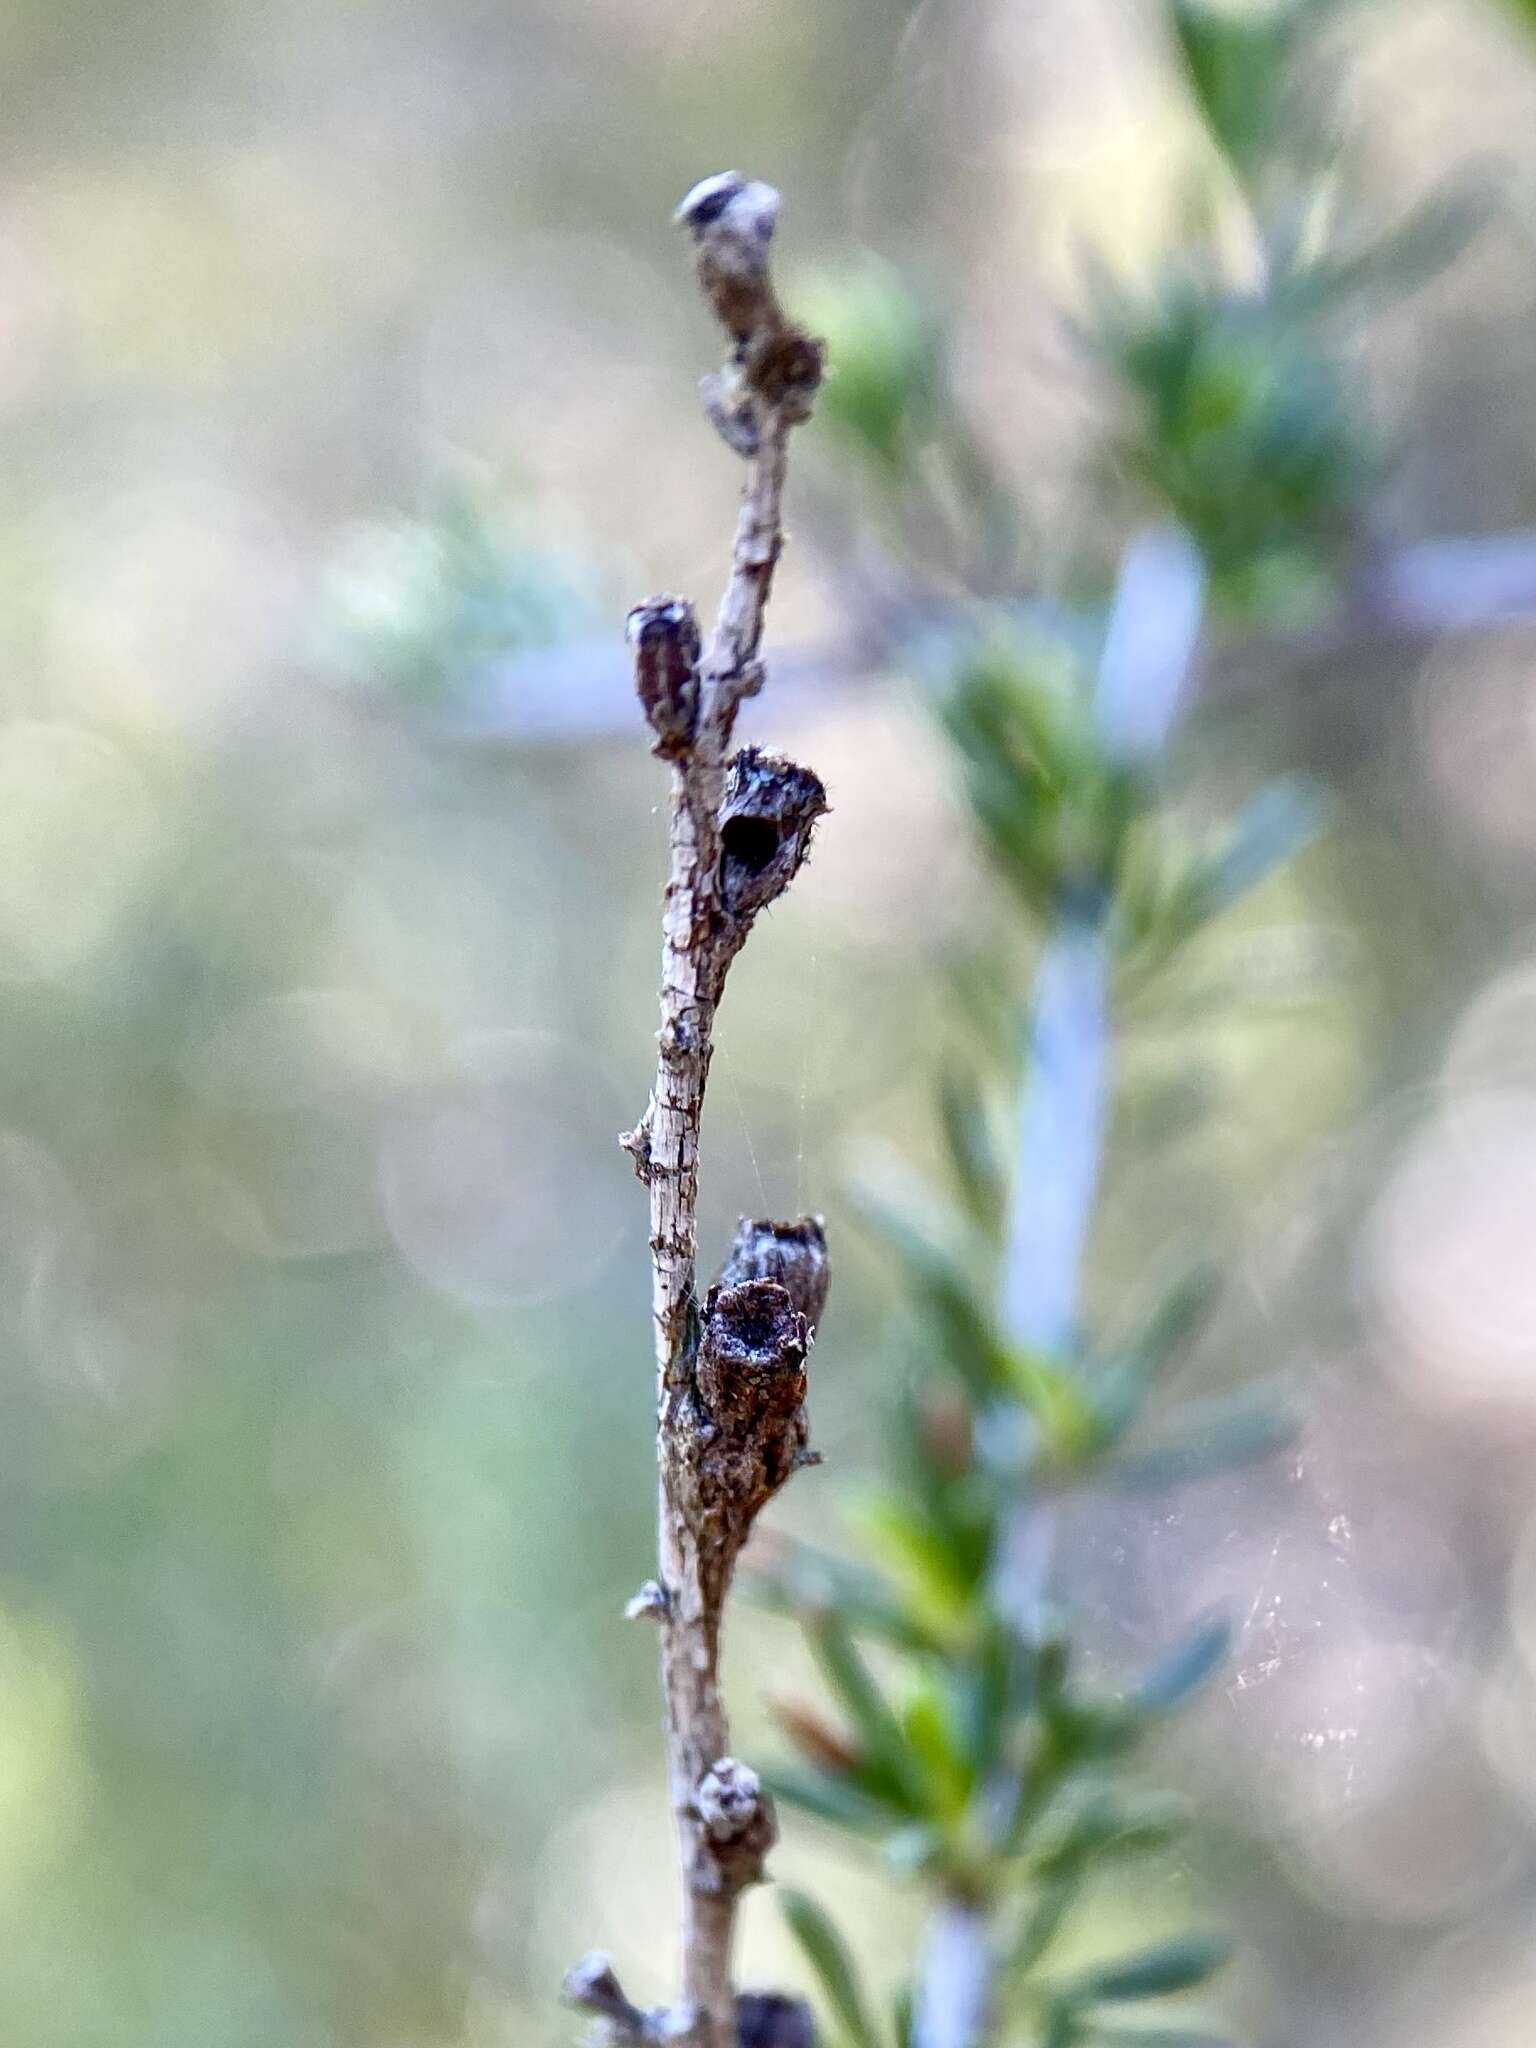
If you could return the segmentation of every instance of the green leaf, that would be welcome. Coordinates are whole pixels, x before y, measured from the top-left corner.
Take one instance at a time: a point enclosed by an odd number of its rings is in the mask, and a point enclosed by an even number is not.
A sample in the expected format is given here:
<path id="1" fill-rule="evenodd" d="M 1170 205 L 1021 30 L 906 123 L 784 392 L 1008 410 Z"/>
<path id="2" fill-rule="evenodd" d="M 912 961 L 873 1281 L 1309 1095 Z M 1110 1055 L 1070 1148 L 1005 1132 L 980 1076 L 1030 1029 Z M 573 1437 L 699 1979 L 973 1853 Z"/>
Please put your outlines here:
<path id="1" fill-rule="evenodd" d="M 1005 1354 L 1008 1382 L 1027 1409 L 1038 1430 L 1042 1448 L 1053 1463 L 1068 1467 L 1082 1462 L 1100 1448 L 1103 1438 L 1100 1415 L 1087 1382 L 1070 1364 L 1039 1351 L 1011 1345 Z"/>
<path id="2" fill-rule="evenodd" d="M 946 1071 L 941 1080 L 939 1100 L 941 1123 L 957 1186 L 973 1224 L 991 1239 L 997 1237 L 1007 1200 L 1008 1171 L 986 1103 L 974 1076 Z"/>
<path id="3" fill-rule="evenodd" d="M 1296 37 L 1295 9 L 1282 0 L 1264 10 L 1209 4 L 1209 0 L 1171 0 L 1171 22 L 1193 98 L 1215 141 L 1237 169 L 1251 172 L 1267 154 L 1283 114 L 1285 75 Z"/>
<path id="4" fill-rule="evenodd" d="M 1098 1447 L 1106 1449 L 1119 1442 L 1142 1410 L 1151 1382 L 1182 1354 L 1209 1313 L 1220 1278 L 1212 1262 L 1202 1258 L 1186 1258 L 1175 1264 L 1133 1329 L 1092 1375 L 1088 1385 L 1098 1423 Z"/>
<path id="5" fill-rule="evenodd" d="M 958 1737 L 967 1756 L 975 1784 L 983 1782 L 998 1764 L 1006 1730 L 1033 1683 L 1032 1661 L 1025 1644 L 996 1616 L 988 1616 L 988 1625 L 972 1659 L 951 1673 L 956 1692 Z"/>
<path id="6" fill-rule="evenodd" d="M 812 1968 L 823 1991 L 848 2040 L 857 2048 L 882 2048 L 866 2006 L 854 1964 L 831 1919 L 816 1901 L 800 1891 L 778 1888 L 775 1893 L 777 1904 Z"/>
<path id="7" fill-rule="evenodd" d="M 1088 1863 L 1158 1852 L 1166 1848 L 1178 1833 L 1184 1815 L 1172 1801 L 1128 1805 L 1103 1795 L 1091 1799 L 1070 1821 L 1061 1834 L 1038 1850 L 1034 1864 L 1042 1880 L 1049 1882 L 1080 1874 Z"/>
<path id="8" fill-rule="evenodd" d="M 947 1011 L 967 1033 L 978 1055 L 988 1068 L 1012 1075 L 1017 1067 L 1019 1035 L 1017 1025 L 1020 997 L 1012 961 L 997 947 L 954 944 L 939 961 Z"/>
<path id="9" fill-rule="evenodd" d="M 1040 2048 L 1074 2048 L 1083 2038 L 1081 2017 L 1068 2004 L 1059 2003 L 1049 2007 L 1044 2017 Z"/>
<path id="10" fill-rule="evenodd" d="M 1079 2003 L 1122 2002 L 1170 1995 L 1201 1985 L 1227 1964 L 1231 1954 L 1231 1943 L 1220 1937 L 1190 1936 L 1169 1941 L 1132 1956 L 1098 1966 L 1080 1975 L 1067 1989 L 1067 1995 Z"/>
<path id="11" fill-rule="evenodd" d="M 957 502 L 977 535 L 979 556 L 977 581 L 982 588 L 1009 588 L 1017 583 L 1021 526 L 1019 506 L 984 440 L 975 432 L 963 408 L 955 402 L 952 389 L 946 388 L 940 408 L 938 450 L 953 483 Z"/>
<path id="12" fill-rule="evenodd" d="M 1135 1747 L 1146 1731 L 1146 1719 L 1119 1703 L 1099 1703 L 1080 1698 L 1062 1698 L 1053 1704 L 1041 1706 L 1049 1728 L 1058 1776 L 1065 1776 L 1086 1761 L 1100 1762 L 1122 1756 Z"/>
<path id="13" fill-rule="evenodd" d="M 1065 1871 L 1041 1880 L 1008 1948 L 1005 1966 L 1010 1973 L 1020 1975 L 1030 1970 L 1050 1949 L 1081 1889 L 1080 1874 L 1075 1871 Z"/>
<path id="14" fill-rule="evenodd" d="M 967 795 L 987 849 L 1005 878 L 1035 913 L 1051 914 L 1063 901 L 1095 899 L 1106 891 L 1130 817 L 1143 799 L 1139 779 L 1105 755 L 1081 666 L 1061 641 L 1042 646 L 1000 633 L 964 652 L 938 705 L 940 716 L 966 765 Z"/>
<path id="15" fill-rule="evenodd" d="M 1193 1404 L 1176 1413 L 1177 1435 L 1116 1459 L 1104 1467 L 1105 1476 L 1117 1486 L 1137 1490 L 1160 1490 L 1232 1470 L 1274 1454 L 1294 1440 L 1297 1430 L 1296 1419 L 1272 1402 L 1246 1395 Z"/>
<path id="16" fill-rule="evenodd" d="M 910 1987 L 904 1987 L 894 1996 L 892 2011 L 892 2020 L 895 2048 L 912 2048 L 913 2030 L 913 1994 Z"/>
<path id="17" fill-rule="evenodd" d="M 915 446 L 933 434 L 943 382 L 944 333 L 939 315 L 896 270 L 871 254 L 863 260 L 806 280 L 794 298 L 808 325 L 826 342 L 829 370 L 817 408 L 818 420 L 860 447 L 890 482 L 902 481 L 914 457 Z"/>
<path id="18" fill-rule="evenodd" d="M 1005 1375 L 1005 1355 L 980 1288 L 965 1255 L 965 1234 L 919 1179 L 897 1161 L 882 1153 L 875 1156 L 875 1163 L 856 1176 L 849 1190 L 850 1201 L 863 1222 L 889 1245 L 901 1261 L 907 1279 L 931 1317 L 944 1355 L 976 1393 L 990 1392 Z"/>
<path id="19" fill-rule="evenodd" d="M 1157 1375 L 1180 1356 L 1209 1315 L 1222 1279 L 1214 1262 L 1199 1253 L 1174 1260 L 1124 1348 L 1147 1379 Z"/>
<path id="20" fill-rule="evenodd" d="M 1327 813 L 1314 787 L 1297 778 L 1274 781 L 1256 795 L 1240 814 L 1224 851 L 1203 870 L 1201 889 L 1206 916 L 1215 916 L 1252 891 L 1316 837 Z"/>
<path id="21" fill-rule="evenodd" d="M 1134 1704 L 1144 1711 L 1160 1715 L 1171 1713 L 1195 1695 L 1226 1659 L 1231 1645 L 1231 1631 L 1225 1620 L 1217 1618 L 1205 1623 L 1155 1667 L 1135 1690 Z"/>
<path id="22" fill-rule="evenodd" d="M 915 1679 L 903 1703 L 901 1724 L 907 1747 L 924 1772 L 930 1793 L 930 1807 L 940 1821 L 954 1823 L 966 1809 L 974 1780 L 969 1760 L 957 1747 L 942 1694 L 930 1678 Z"/>
<path id="23" fill-rule="evenodd" d="M 806 1621 L 806 1638 L 828 1683 L 839 1700 L 861 1741 L 867 1759 L 862 1772 L 865 1790 L 919 1819 L 929 1816 L 927 1788 L 909 1753 L 900 1725 L 866 1667 L 839 1615 L 827 1612 Z"/>
<path id="24" fill-rule="evenodd" d="M 772 1550 L 742 1565 L 737 1583 L 744 1595 L 758 1607 L 802 1621 L 827 1607 L 835 1607 L 848 1628 L 873 1636 L 904 1650 L 919 1651 L 937 1648 L 937 1639 L 886 1581 L 874 1572 L 801 1542 L 778 1538 Z"/>
<path id="25" fill-rule="evenodd" d="M 1494 194 L 1487 179 L 1466 178 L 1429 194 L 1395 223 L 1363 246 L 1349 251 L 1327 250 L 1275 280 L 1274 297 L 1291 315 L 1304 317 L 1368 295 L 1406 296 L 1450 267 L 1493 217 Z"/>
<path id="26" fill-rule="evenodd" d="M 873 1497 L 855 1510 L 854 1519 L 874 1557 L 890 1571 L 933 1633 L 949 1638 L 970 1610 L 978 1579 L 978 1560 L 954 1538 L 957 1533 L 921 1513 L 921 1508 L 891 1493 Z"/>
<path id="27" fill-rule="evenodd" d="M 866 1834 L 883 1834 L 890 1825 L 890 1815 L 883 1805 L 842 1778 L 818 1771 L 799 1771 L 771 1766 L 759 1771 L 762 1782 L 777 1801 L 793 1806 L 832 1825 Z"/>

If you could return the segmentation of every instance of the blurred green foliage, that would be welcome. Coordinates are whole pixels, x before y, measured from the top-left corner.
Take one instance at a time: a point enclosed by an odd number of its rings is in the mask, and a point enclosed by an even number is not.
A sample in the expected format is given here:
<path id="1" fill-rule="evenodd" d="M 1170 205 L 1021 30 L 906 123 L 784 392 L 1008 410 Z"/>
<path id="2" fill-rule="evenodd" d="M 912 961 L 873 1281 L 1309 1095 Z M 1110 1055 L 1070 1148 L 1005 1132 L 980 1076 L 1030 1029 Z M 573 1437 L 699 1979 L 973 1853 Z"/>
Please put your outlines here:
<path id="1" fill-rule="evenodd" d="M 1058 1157 L 1017 1156 L 1021 1095 L 1059 1084 L 1028 1059 L 1066 1056 L 1029 1039 L 1027 1007 L 1006 1008 L 988 1051 L 942 1073 L 938 1114 L 949 1192 L 890 1166 L 858 1187 L 856 1204 L 900 1268 L 916 1315 L 919 1368 L 904 1414 L 898 1469 L 856 1516 L 867 1571 L 797 1546 L 776 1548 L 756 1575 L 759 1597 L 799 1619 L 837 1718 L 799 1701 L 780 1711 L 798 1763 L 771 1779 L 782 1798 L 867 1843 L 936 1902 L 978 1914 L 983 1967 L 994 1975 L 986 2037 L 1064 2048 L 1121 2037 L 1105 2008 L 1196 1990 L 1227 1960 L 1226 1942 L 1186 1938 L 1063 1972 L 1054 1947 L 1087 1886 L 1122 1858 L 1163 1853 L 1178 1829 L 1163 1804 L 1148 1810 L 1118 1784 L 1125 1763 L 1219 1668 L 1229 1645 L 1225 1621 L 1207 1621 L 1119 1694 L 1084 1680 L 1072 1613 L 1014 1585 L 1022 1531 L 1082 1483 L 1168 1486 L 1268 1455 L 1289 1440 L 1286 1416 L 1254 1395 L 1146 1418 L 1160 1381 L 1197 1336 L 1216 1281 L 1204 1262 L 1175 1271 L 1137 1324 L 1107 1345 L 1080 1327 L 1040 1344 L 1005 1320 L 1011 1213 L 1027 1176 L 1068 1171 Z M 1122 398 L 1108 456 L 1200 549 L 1217 609 L 1298 624 L 1338 602 L 1374 463 L 1330 325 L 1363 292 L 1403 290 L 1459 253 L 1476 215 L 1437 193 L 1392 232 L 1342 254 L 1334 236 L 1338 148 L 1320 81 L 1332 0 L 1294 0 L 1253 12 L 1171 0 L 1168 20 L 1197 112 L 1247 216 L 1250 278 L 1234 279 L 1211 191 L 1191 211 L 1189 238 L 1139 297 L 1098 275 L 1081 333 Z M 1317 801 L 1297 782 L 1262 790 L 1214 844 L 1193 845 L 1166 803 L 1163 762 L 1129 751 L 1100 710 L 1079 635 L 1027 637 L 988 603 L 986 537 L 1020 528 L 993 510 L 994 474 L 948 401 L 944 330 L 928 301 L 874 267 L 811 301 L 833 363 L 824 421 L 889 509 L 902 543 L 921 556 L 933 479 L 971 473 L 982 487 L 955 493 L 966 514 L 926 527 L 945 571 L 971 569 L 972 620 L 922 657 L 980 843 L 1006 893 L 1038 932 L 1091 935 L 1123 981 L 1168 964 L 1313 836 Z M 962 2035 L 924 2010 L 921 1959 L 883 2027 L 871 2021 L 856 1966 L 821 1909 L 791 1893 L 784 1911 L 825 1991 L 841 2042 L 927 2047 Z M 1103 1103 L 1093 1088 L 1060 1112 L 1097 1123 Z"/>
<path id="2" fill-rule="evenodd" d="M 343 534 L 319 589 L 308 653 L 321 672 L 353 688 L 387 693 L 441 710 L 482 696 L 495 663 L 553 645 L 595 625 L 601 614 L 593 565 L 573 552 L 562 553 L 534 539 L 529 512 L 518 516 L 503 485 L 466 470 L 439 476 L 420 515 L 359 523 Z"/>
<path id="3" fill-rule="evenodd" d="M 1146 1404 L 1198 1330 L 1215 1284 L 1207 1266 L 1183 1266 L 1166 1279 L 1137 1322 L 1105 1347 L 1080 1337 L 1063 1350 L 1026 1343 L 1000 1320 L 999 1293 L 1016 1178 L 1043 1165 L 1011 1156 L 1023 1073 L 1016 1020 L 987 1060 L 948 1064 L 940 1085 L 940 1125 L 951 1174 L 946 1195 L 889 1166 L 856 1189 L 858 1208 L 895 1257 L 918 1318 L 914 1350 L 927 1361 L 903 1412 L 899 1467 L 856 1516 L 870 1572 L 853 1572 L 800 1545 L 774 1550 L 753 1581 L 760 1599 L 799 1617 L 839 1718 L 798 1703 L 780 1716 L 799 1752 L 796 1770 L 769 1775 L 780 1797 L 878 1847 L 894 1870 L 985 1911 L 1000 1964 L 996 2012 L 1004 2034 L 1027 2017 L 1042 2044 L 1098 2040 L 1102 2005 L 1193 1989 L 1220 1965 L 1224 1945 L 1182 1941 L 1063 1976 L 1052 1949 L 1073 1905 L 1102 1868 L 1168 1848 L 1174 1817 L 1116 1788 L 1116 1769 L 1211 1676 L 1228 1647 L 1225 1623 L 1206 1623 L 1120 1695 L 1081 1678 L 1069 1612 L 1025 1623 L 1007 1586 L 1021 1519 L 1081 1482 L 1164 1486 L 1268 1454 L 1288 1439 L 1284 1415 L 1250 1396 L 1145 1422 Z M 938 709 L 962 764 L 976 825 L 1000 879 L 1035 921 L 1100 926 L 1125 948 L 1165 960 L 1291 852 L 1311 827 L 1305 808 L 1279 790 L 1257 801 L 1217 853 L 1193 856 L 1156 890 L 1141 881 L 1162 801 L 1155 775 L 1118 758 L 1099 736 L 1089 696 L 1062 649 L 1049 666 L 993 643 L 959 662 Z M 855 2048 L 892 2036 L 871 2026 L 855 1972 L 823 1917 L 794 1896 L 785 1908 Z M 864 1658 L 860 1636 L 882 1646 L 887 1678 Z M 903 2048 L 910 1991 L 901 1990 L 894 2039 Z"/>
<path id="4" fill-rule="evenodd" d="M 1190 189 L 1191 232 L 1145 298 L 1129 295 L 1100 273 L 1084 335 L 1126 395 L 1128 420 L 1112 451 L 1124 474 L 1163 503 L 1197 540 L 1212 571 L 1217 599 L 1288 624 L 1335 600 L 1365 517 L 1364 500 L 1381 460 L 1338 341 L 1338 327 L 1361 297 L 1408 291 L 1452 262 L 1486 219 L 1486 196 L 1474 190 L 1436 189 L 1391 228 L 1366 230 L 1334 109 L 1327 34 L 1350 0 L 1282 0 L 1270 7 L 1236 9 L 1213 0 L 1174 0 L 1168 14 L 1194 105 L 1237 200 L 1242 249 L 1235 263 L 1219 182 L 1196 174 Z"/>
<path id="5" fill-rule="evenodd" d="M 857 267 L 810 273 L 794 285 L 795 302 L 826 347 L 829 371 L 817 415 L 836 437 L 839 453 L 868 487 L 861 505 L 910 562 L 915 558 L 964 589 L 1002 592 L 1014 588 L 1021 570 L 1021 522 L 1014 496 L 956 395 L 949 369 L 947 326 L 937 301 L 874 255 L 866 254 Z"/>

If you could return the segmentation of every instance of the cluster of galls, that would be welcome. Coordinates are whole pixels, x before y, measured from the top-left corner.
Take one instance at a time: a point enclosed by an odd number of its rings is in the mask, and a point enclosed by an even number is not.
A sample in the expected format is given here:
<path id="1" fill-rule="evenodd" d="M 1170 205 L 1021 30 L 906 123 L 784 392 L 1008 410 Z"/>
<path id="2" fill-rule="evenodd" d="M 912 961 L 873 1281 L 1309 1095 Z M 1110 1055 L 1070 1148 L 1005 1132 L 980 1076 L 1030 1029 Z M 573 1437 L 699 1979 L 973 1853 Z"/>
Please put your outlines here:
<path id="1" fill-rule="evenodd" d="M 744 937 L 752 917 L 786 889 L 806 857 L 814 826 L 827 809 L 825 789 L 816 774 L 781 755 L 749 746 L 733 755 L 727 766 L 724 793 L 718 816 L 719 866 L 715 898 L 726 916 L 731 953 Z M 686 761 L 698 737 L 703 693 L 700 634 L 694 610 L 686 599 L 660 594 L 631 610 L 626 631 L 634 656 L 637 694 L 656 738 L 652 751 L 665 760 Z"/>

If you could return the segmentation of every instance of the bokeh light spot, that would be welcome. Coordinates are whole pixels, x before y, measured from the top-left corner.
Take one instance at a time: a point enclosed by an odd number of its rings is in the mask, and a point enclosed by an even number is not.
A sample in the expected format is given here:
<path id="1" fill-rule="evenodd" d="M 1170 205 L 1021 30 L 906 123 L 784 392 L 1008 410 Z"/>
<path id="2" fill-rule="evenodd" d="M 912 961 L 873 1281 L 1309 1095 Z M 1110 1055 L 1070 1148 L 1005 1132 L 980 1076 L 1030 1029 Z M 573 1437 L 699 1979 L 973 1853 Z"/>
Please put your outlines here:
<path id="1" fill-rule="evenodd" d="M 162 841 L 153 798 L 144 777 L 124 751 L 100 734 L 73 724 L 20 720 L 0 727 L 0 979 L 27 982 L 64 976 L 98 948 L 134 900 L 146 868 Z"/>
<path id="2" fill-rule="evenodd" d="M 401 1254 L 430 1285 L 466 1303 L 491 1306 L 555 1299 L 588 1286 L 607 1265 L 634 1219 L 635 1195 L 615 1139 L 626 1118 L 619 1093 L 593 1057 L 569 1041 L 538 1030 L 506 1029 L 468 1034 L 453 1047 L 444 1078 L 392 1112 L 382 1136 L 379 1183 L 388 1227 Z"/>

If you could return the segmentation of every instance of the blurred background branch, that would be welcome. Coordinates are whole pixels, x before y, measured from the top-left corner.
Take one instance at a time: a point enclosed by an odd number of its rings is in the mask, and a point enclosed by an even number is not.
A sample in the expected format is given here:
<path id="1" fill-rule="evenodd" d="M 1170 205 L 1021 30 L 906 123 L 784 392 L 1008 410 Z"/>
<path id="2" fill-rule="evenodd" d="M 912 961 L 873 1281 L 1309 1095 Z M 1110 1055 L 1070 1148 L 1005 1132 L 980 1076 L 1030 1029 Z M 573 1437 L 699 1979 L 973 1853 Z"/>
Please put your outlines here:
<path id="1" fill-rule="evenodd" d="M 1390 651 L 1408 671 L 1448 637 L 1479 634 L 1536 619 L 1536 532 L 1432 538 L 1384 552 L 1365 568 L 1338 611 L 1299 635 L 1259 632 L 1209 652 L 1199 667 L 1198 686 L 1214 696 L 1254 688 L 1266 652 L 1299 651 L 1315 662 L 1318 680 L 1347 684 L 1359 660 Z M 453 716 L 446 729 L 450 737 L 521 744 L 577 742 L 618 736 L 629 721 L 632 691 L 627 663 L 606 641 L 593 637 L 492 664 L 472 705 Z M 775 663 L 782 691 L 816 696 L 878 685 L 912 642 L 926 648 L 949 632 L 965 632 L 969 607 L 958 603 L 893 608 L 865 621 L 856 633 L 778 649 Z M 1016 609 L 1020 625 L 1050 625 L 1050 609 L 1024 602 Z"/>

